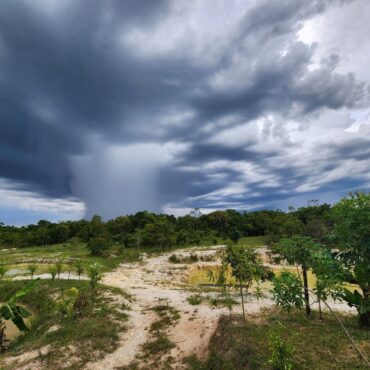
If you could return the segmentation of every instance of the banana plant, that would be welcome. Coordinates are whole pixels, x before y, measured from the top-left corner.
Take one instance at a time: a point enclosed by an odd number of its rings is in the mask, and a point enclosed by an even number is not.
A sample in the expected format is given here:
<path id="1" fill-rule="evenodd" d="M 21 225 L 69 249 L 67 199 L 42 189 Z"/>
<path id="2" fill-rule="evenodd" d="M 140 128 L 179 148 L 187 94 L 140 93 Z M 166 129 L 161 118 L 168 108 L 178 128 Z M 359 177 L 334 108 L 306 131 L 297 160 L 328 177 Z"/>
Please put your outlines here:
<path id="1" fill-rule="evenodd" d="M 32 281 L 25 287 L 14 294 L 7 302 L 0 306 L 0 320 L 11 320 L 16 326 L 20 331 L 29 331 L 29 329 L 25 323 L 24 319 L 29 317 L 33 314 L 21 306 L 17 305 L 17 301 L 22 297 L 29 293 L 35 286 L 39 279 L 37 279 Z"/>

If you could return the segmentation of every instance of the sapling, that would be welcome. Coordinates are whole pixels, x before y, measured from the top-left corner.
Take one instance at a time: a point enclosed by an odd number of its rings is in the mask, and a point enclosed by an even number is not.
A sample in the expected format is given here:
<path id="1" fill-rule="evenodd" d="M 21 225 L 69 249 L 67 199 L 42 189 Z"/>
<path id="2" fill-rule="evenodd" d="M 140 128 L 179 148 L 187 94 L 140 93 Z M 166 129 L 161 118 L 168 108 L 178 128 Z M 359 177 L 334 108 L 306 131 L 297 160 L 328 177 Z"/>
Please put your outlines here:
<path id="1" fill-rule="evenodd" d="M 276 305 L 280 307 L 289 312 L 293 308 L 299 308 L 303 307 L 304 303 L 303 289 L 302 282 L 298 276 L 291 272 L 283 270 L 280 275 L 273 278 L 272 281 L 273 287 L 272 292 Z"/>
<path id="2" fill-rule="evenodd" d="M 95 263 L 89 266 L 88 275 L 90 279 L 90 283 L 92 290 L 94 296 L 99 282 L 102 278 L 101 265 L 97 263 Z"/>
<path id="3" fill-rule="evenodd" d="M 295 236 L 288 239 L 281 239 L 273 248 L 273 252 L 278 254 L 290 264 L 294 264 L 300 266 L 302 270 L 304 289 L 305 304 L 306 310 L 306 315 L 309 316 L 311 315 L 310 301 L 309 296 L 308 275 L 308 271 L 312 266 L 313 262 L 312 259 L 312 255 L 315 251 L 319 251 L 322 247 L 312 239 L 310 237 L 300 236 Z"/>
<path id="4" fill-rule="evenodd" d="M 4 266 L 0 265 L 0 281 L 2 281 L 3 280 L 5 275 L 7 271 L 7 268 Z"/>
<path id="5" fill-rule="evenodd" d="M 63 267 L 62 261 L 57 261 L 55 265 L 57 276 L 59 281 L 60 278 L 60 275 L 62 271 L 62 267 Z"/>
<path id="6" fill-rule="evenodd" d="M 63 293 L 62 297 L 56 301 L 55 307 L 60 319 L 60 326 L 59 330 L 61 330 L 63 326 L 65 317 L 66 318 L 71 317 L 73 316 L 75 312 L 74 307 L 79 295 L 79 292 L 77 288 L 73 287 L 69 289 L 64 293 Z"/>
<path id="7" fill-rule="evenodd" d="M 254 281 L 265 280 L 272 277 L 272 273 L 270 269 L 264 266 L 257 252 L 251 247 L 240 245 L 228 246 L 226 250 L 225 256 L 223 261 L 226 266 L 230 266 L 232 270 L 232 275 L 239 286 L 241 299 L 242 308 L 244 325 L 247 326 L 245 314 L 244 295 L 244 289 L 247 294 Z"/>
<path id="8" fill-rule="evenodd" d="M 49 268 L 49 272 L 51 276 L 52 281 L 54 281 L 56 277 L 57 273 L 57 270 L 55 266 L 51 265 Z"/>
<path id="9" fill-rule="evenodd" d="M 81 277 L 81 276 L 84 272 L 84 267 L 82 261 L 78 260 L 75 263 L 75 269 L 77 276 L 78 274 L 79 282 Z"/>
<path id="10" fill-rule="evenodd" d="M 28 266 L 28 270 L 31 276 L 31 280 L 33 279 L 34 275 L 38 268 L 38 266 L 34 263 L 29 265 Z"/>

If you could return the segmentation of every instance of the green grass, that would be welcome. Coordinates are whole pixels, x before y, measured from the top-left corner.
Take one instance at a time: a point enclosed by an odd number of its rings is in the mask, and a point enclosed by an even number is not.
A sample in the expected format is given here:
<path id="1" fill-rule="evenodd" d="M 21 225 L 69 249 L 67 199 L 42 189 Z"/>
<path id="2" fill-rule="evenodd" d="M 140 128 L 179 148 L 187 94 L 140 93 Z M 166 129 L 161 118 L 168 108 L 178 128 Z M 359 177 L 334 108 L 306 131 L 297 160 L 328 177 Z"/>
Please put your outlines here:
<path id="1" fill-rule="evenodd" d="M 200 295 L 193 295 L 189 297 L 188 296 L 187 300 L 190 305 L 197 305 L 201 304 L 203 299 L 202 298 Z"/>
<path id="2" fill-rule="evenodd" d="M 243 245 L 247 245 L 253 247 L 259 247 L 266 246 L 267 244 L 267 237 L 263 236 L 252 236 L 248 237 L 243 237 L 239 239 L 238 244 Z"/>
<path id="3" fill-rule="evenodd" d="M 168 305 L 159 305 L 148 309 L 154 311 L 159 317 L 159 319 L 155 321 L 151 324 L 150 331 L 151 333 L 155 332 L 162 331 L 169 327 L 173 325 L 179 320 L 180 316 L 179 311 L 172 307 Z"/>
<path id="4" fill-rule="evenodd" d="M 180 318 L 179 311 L 167 304 L 163 305 L 158 305 L 147 309 L 155 312 L 158 316 L 158 320 L 154 321 L 151 325 L 149 329 L 150 336 L 147 341 L 143 344 L 140 358 L 145 366 L 140 366 L 136 363 L 131 364 L 126 369 L 149 369 L 156 368 L 167 369 L 170 362 L 170 357 L 165 357 L 171 349 L 177 346 L 169 338 L 167 334 L 167 329 L 170 327 L 175 325 Z"/>
<path id="5" fill-rule="evenodd" d="M 38 350 L 50 344 L 48 353 L 41 356 L 40 360 L 43 368 L 49 368 L 58 369 L 67 359 L 73 369 L 80 369 L 89 361 L 115 349 L 117 345 L 120 332 L 126 330 L 125 326 L 128 316 L 124 311 L 128 306 L 114 302 L 111 295 L 128 297 L 119 290 L 103 286 L 99 286 L 99 295 L 92 300 L 89 283 L 81 281 L 60 281 L 40 280 L 34 290 L 21 299 L 20 303 L 26 305 L 35 315 L 32 320 L 31 331 L 19 337 L 11 343 L 9 348 L 0 358 L 0 368 L 4 369 L 1 365 L 2 359 L 9 355 L 16 355 L 25 351 Z M 60 318 L 55 309 L 55 301 L 62 296 L 62 292 L 72 287 L 76 287 L 84 297 L 82 313 L 65 319 L 60 330 Z M 24 281 L 2 281 L 0 292 L 0 301 L 5 301 L 28 282 Z M 75 357 L 69 354 L 70 345 L 75 349 Z M 17 365 L 10 365 L 5 369 L 16 369 Z M 53 325 L 57 330 L 47 332 Z"/>
<path id="6" fill-rule="evenodd" d="M 267 364 L 270 355 L 269 346 L 269 330 L 280 321 L 285 327 L 282 333 L 284 341 L 291 343 L 294 348 L 293 361 L 295 369 L 316 369 L 320 370 L 337 369 L 368 369 L 360 359 L 355 350 L 334 319 L 326 313 L 323 323 L 316 318 L 306 319 L 303 312 L 282 313 L 275 310 L 270 310 L 252 317 L 248 315 L 247 328 L 244 327 L 240 316 L 233 316 L 232 322 L 227 316 L 222 317 L 218 327 L 209 345 L 210 351 L 209 357 L 204 363 L 193 356 L 187 359 L 189 368 L 195 370 L 205 370 L 272 369 Z M 356 316 L 341 315 L 342 320 L 352 336 L 365 354 L 370 354 L 370 331 L 358 330 Z"/>

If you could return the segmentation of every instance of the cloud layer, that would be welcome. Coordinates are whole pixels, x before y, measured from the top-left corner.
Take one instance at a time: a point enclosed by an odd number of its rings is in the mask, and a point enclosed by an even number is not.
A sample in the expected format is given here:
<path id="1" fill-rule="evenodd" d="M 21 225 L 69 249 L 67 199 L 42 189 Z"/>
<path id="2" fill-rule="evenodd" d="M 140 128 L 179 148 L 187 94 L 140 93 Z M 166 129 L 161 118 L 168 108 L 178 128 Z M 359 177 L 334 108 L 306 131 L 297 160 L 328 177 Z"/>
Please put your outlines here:
<path id="1" fill-rule="evenodd" d="M 313 199 L 332 200 L 350 190 L 370 188 L 370 99 L 367 40 L 370 7 L 366 0 L 342 1 L 302 0 L 236 1 L 160 1 L 36 0 L 32 2 L 5 0 L 0 5 L 0 176 L 14 194 L 18 192 L 27 199 L 47 199 L 52 205 L 62 199 L 68 202 L 85 203 L 87 217 L 96 212 L 108 217 L 139 210 L 236 208 L 241 209 L 281 206 Z"/>

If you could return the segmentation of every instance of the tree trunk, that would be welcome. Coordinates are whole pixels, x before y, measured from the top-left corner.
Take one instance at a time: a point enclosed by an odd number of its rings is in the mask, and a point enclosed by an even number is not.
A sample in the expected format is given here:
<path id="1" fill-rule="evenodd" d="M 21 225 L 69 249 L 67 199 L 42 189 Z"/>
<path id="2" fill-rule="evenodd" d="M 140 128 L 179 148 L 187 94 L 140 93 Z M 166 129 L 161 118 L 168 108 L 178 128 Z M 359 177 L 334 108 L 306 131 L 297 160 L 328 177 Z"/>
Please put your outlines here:
<path id="1" fill-rule="evenodd" d="M 361 314 L 359 312 L 359 326 L 361 329 L 365 329 L 369 330 L 370 328 L 370 312 L 368 312 Z M 364 300 L 368 302 L 370 299 L 370 290 L 363 286 L 360 286 L 361 289 L 363 293 Z"/>
<path id="2" fill-rule="evenodd" d="M 321 300 L 322 299 L 318 298 L 319 310 L 319 318 L 322 322 L 323 318 L 322 315 Z"/>
<path id="3" fill-rule="evenodd" d="M 242 303 L 242 311 L 244 324 L 245 328 L 247 326 L 245 314 L 244 302 L 243 289 L 241 281 L 240 284 L 240 291 Z"/>
<path id="4" fill-rule="evenodd" d="M 370 330 L 370 312 L 366 312 L 368 313 L 360 314 L 359 312 L 359 326 L 361 329 L 365 329 Z"/>
<path id="5" fill-rule="evenodd" d="M 305 305 L 306 309 L 306 315 L 307 317 L 311 315 L 311 310 L 309 302 L 309 295 L 308 286 L 307 269 L 304 267 L 302 267 L 303 276 L 304 288 Z"/>

